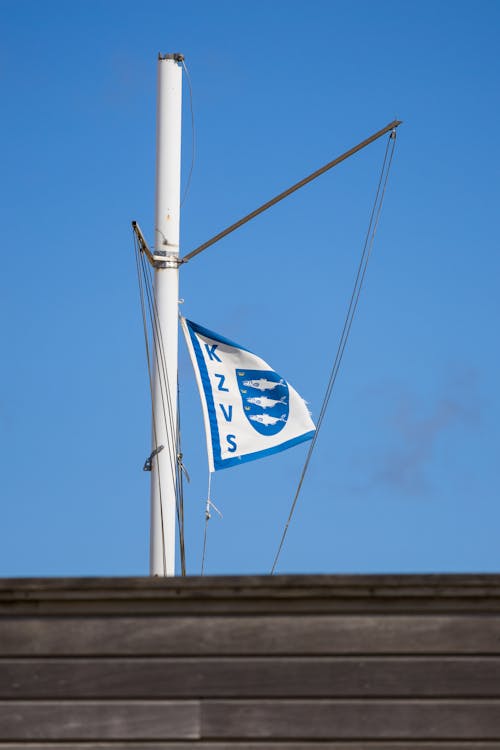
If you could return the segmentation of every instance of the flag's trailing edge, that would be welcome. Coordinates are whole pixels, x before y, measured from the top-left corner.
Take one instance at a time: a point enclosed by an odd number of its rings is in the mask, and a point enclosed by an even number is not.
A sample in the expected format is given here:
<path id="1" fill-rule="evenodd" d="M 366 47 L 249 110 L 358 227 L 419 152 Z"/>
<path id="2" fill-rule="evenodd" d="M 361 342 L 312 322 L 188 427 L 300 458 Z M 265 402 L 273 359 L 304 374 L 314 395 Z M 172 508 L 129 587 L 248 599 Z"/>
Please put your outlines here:
<path id="1" fill-rule="evenodd" d="M 305 402 L 292 387 L 262 359 L 237 343 L 181 317 L 182 326 L 195 373 L 203 409 L 210 471 L 222 469 L 260 458 L 286 449 L 313 437 L 315 428 Z"/>

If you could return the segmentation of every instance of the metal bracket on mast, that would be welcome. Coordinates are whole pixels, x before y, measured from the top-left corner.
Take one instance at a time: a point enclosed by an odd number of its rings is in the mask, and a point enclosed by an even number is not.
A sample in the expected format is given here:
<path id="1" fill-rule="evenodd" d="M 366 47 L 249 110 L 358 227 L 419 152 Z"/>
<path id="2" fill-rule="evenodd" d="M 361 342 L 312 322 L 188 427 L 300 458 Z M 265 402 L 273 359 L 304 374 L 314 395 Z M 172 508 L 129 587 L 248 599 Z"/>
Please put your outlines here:
<path id="1" fill-rule="evenodd" d="M 161 445 L 159 446 L 153 450 L 150 455 L 146 460 L 143 467 L 143 471 L 147 471 L 148 472 L 152 471 L 152 462 L 153 458 L 159 454 L 164 448 L 164 447 L 165 446 Z"/>
<path id="2" fill-rule="evenodd" d="M 170 253 L 166 251 L 156 251 L 153 253 L 149 248 L 142 232 L 137 222 L 132 220 L 132 227 L 138 241 L 140 251 L 145 254 L 146 257 L 151 266 L 156 269 L 171 268 L 177 268 L 184 262 L 177 253 Z"/>
<path id="3" fill-rule="evenodd" d="M 157 250 L 153 256 L 153 261 L 152 265 L 157 269 L 174 268 L 178 268 L 183 262 L 177 253 L 169 253 L 166 251 L 159 251 Z"/>

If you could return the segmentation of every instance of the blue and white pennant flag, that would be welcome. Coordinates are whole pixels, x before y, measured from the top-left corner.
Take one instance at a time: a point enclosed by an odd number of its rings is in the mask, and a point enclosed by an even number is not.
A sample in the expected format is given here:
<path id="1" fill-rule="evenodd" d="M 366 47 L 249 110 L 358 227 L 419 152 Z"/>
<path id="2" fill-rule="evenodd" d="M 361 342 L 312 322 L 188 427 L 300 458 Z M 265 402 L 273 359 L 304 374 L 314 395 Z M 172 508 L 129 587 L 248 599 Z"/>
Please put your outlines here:
<path id="1" fill-rule="evenodd" d="M 183 330 L 195 372 L 203 409 L 210 471 L 218 470 L 281 451 L 312 438 L 315 428 L 305 402 L 291 386 L 261 358 L 239 345 L 216 333 L 181 317 Z"/>

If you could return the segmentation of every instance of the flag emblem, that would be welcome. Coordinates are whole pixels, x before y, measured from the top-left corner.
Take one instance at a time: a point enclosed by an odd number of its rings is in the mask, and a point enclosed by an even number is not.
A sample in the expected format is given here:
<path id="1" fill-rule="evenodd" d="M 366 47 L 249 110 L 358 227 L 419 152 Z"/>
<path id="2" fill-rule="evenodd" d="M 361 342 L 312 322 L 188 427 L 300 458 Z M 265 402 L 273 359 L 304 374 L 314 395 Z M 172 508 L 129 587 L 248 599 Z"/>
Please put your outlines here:
<path id="1" fill-rule="evenodd" d="M 288 382 L 265 361 L 244 347 L 191 321 L 181 318 L 181 323 L 195 373 L 203 409 L 210 471 L 226 468 L 281 451 L 313 437 L 315 428 L 305 402 Z"/>
<path id="2" fill-rule="evenodd" d="M 245 415 L 254 429 L 262 435 L 275 435 L 283 429 L 288 419 L 289 409 L 289 386 L 279 374 L 271 370 L 237 370 L 236 375 Z"/>

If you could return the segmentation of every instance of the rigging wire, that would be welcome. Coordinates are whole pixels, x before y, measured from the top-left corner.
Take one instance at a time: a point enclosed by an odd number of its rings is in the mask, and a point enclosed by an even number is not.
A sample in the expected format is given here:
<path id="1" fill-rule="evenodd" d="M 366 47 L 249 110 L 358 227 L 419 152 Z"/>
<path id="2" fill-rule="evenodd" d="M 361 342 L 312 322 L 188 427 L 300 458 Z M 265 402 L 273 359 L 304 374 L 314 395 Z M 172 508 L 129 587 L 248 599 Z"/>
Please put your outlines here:
<path id="1" fill-rule="evenodd" d="M 174 478 L 177 522 L 178 526 L 181 575 L 186 576 L 185 540 L 184 525 L 184 504 L 183 473 L 189 482 L 189 476 L 182 462 L 180 419 L 180 409 L 177 408 L 177 420 L 176 429 L 174 429 L 172 400 L 168 372 L 166 365 L 166 356 L 162 330 L 159 320 L 159 313 L 155 295 L 151 267 L 144 261 L 152 303 L 152 314 L 155 324 L 157 346 L 156 353 L 156 362 L 161 361 L 161 368 L 166 392 L 167 408 L 166 412 L 162 387 L 162 406 L 168 440 L 170 435 L 175 435 L 175 450 L 170 456 L 171 471 Z M 179 383 L 178 378 L 176 383 L 177 397 L 177 402 L 179 405 Z M 167 423 L 167 413 L 170 421 L 170 432 Z M 160 387 L 162 385 L 160 376 Z"/>
<path id="2" fill-rule="evenodd" d="M 184 503 L 183 474 L 185 469 L 182 463 L 181 440 L 181 429 L 180 410 L 178 407 L 177 412 L 177 461 L 176 502 L 176 508 L 178 525 L 179 545 L 181 568 L 181 575 L 186 577 L 185 535 L 184 530 Z M 179 382 L 177 382 L 177 399 L 178 405 L 180 400 L 180 393 Z"/>
<path id="3" fill-rule="evenodd" d="M 155 347 L 156 361 L 157 366 L 160 377 L 159 380 L 162 398 L 162 404 L 166 428 L 168 435 L 175 435 L 173 416 L 173 411 L 170 387 L 168 373 L 166 365 L 166 359 L 162 332 L 156 299 L 154 291 L 154 285 L 149 264 L 143 261 L 147 281 L 146 286 L 148 294 L 148 300 L 150 308 L 150 315 L 154 329 L 153 332 L 153 339 Z M 167 409 L 165 411 L 165 401 L 164 390 L 166 393 Z M 175 468 L 171 460 L 171 467 L 173 473 Z M 161 377 L 163 374 L 163 382 Z"/>
<path id="4" fill-rule="evenodd" d="M 376 193 L 355 281 L 333 365 L 318 419 L 316 429 L 309 448 L 291 507 L 274 560 L 270 575 L 274 574 L 303 484 L 324 418 L 346 346 L 359 300 L 379 221 L 396 143 L 396 129 L 391 132 L 387 144 Z"/>
<path id="5" fill-rule="evenodd" d="M 179 461 L 181 456 L 180 445 L 179 422 L 176 430 L 173 429 L 173 410 L 162 332 L 156 299 L 154 293 L 152 274 L 149 264 L 144 260 L 144 270 L 146 281 L 146 286 L 150 308 L 150 314 L 154 329 L 153 340 L 155 344 L 155 359 L 158 368 L 160 392 L 167 439 L 169 443 L 169 455 L 171 476 L 175 489 L 176 511 L 178 525 L 181 561 L 181 573 L 185 576 L 185 552 L 183 514 L 183 489 L 182 474 L 179 470 Z M 172 442 L 172 434 L 177 436 L 175 446 Z M 167 408 L 165 408 L 165 397 L 167 402 Z"/>
<path id="6" fill-rule="evenodd" d="M 154 360 L 159 378 L 159 388 L 166 434 L 168 443 L 167 449 L 169 455 L 171 476 L 175 489 L 176 509 L 178 525 L 182 575 L 186 575 L 185 554 L 183 498 L 183 486 L 181 464 L 182 455 L 180 451 L 180 425 L 179 416 L 175 431 L 173 427 L 173 409 L 165 358 L 165 353 L 152 276 L 150 267 L 139 248 L 137 242 L 135 242 L 137 268 L 146 350 L 153 420 L 154 450 L 158 449 L 158 433 L 153 406 L 153 378 L 146 312 L 145 297 L 147 301 L 147 308 L 152 330 L 152 339 L 154 351 Z M 160 471 L 160 465 L 157 459 L 162 541 L 163 573 L 166 573 L 166 558 L 162 493 Z M 172 435 L 176 436 L 172 444 Z"/>
<path id="7" fill-rule="evenodd" d="M 158 450 L 157 430 L 156 421 L 153 406 L 153 382 L 150 351 L 147 324 L 147 320 L 144 301 L 143 276 L 141 276 L 142 255 L 134 232 L 134 243 L 137 273 L 140 296 L 141 308 L 146 354 L 152 411 L 152 419 L 154 443 L 154 450 Z M 162 551 L 163 573 L 166 574 L 166 553 L 164 539 L 164 528 L 163 507 L 161 485 L 160 466 L 157 459 L 157 465 L 158 487 L 160 503 L 160 519 L 162 531 Z"/>
<path id="8" fill-rule="evenodd" d="M 152 327 L 152 335 L 155 358 L 154 360 L 158 374 L 158 378 L 163 417 L 166 429 L 166 435 L 169 445 L 167 446 L 169 455 L 171 476 L 172 480 L 175 481 L 175 465 L 172 458 L 174 452 L 170 436 L 174 434 L 172 427 L 172 414 L 170 392 L 164 359 L 164 353 L 159 343 L 159 339 L 161 331 L 151 279 L 146 261 L 142 259 L 148 308 Z M 165 399 L 167 402 L 167 407 L 165 407 Z M 170 420 L 170 430 L 168 429 L 169 425 Z"/>
<path id="9" fill-rule="evenodd" d="M 182 207 L 186 199 L 189 192 L 195 161 L 196 149 L 195 126 L 193 102 L 193 93 L 191 79 L 189 72 L 184 59 L 182 59 L 182 65 L 185 72 L 189 90 L 189 91 L 191 122 L 192 146 L 191 163 L 186 185 L 182 199 L 179 206 Z"/>
<path id="10" fill-rule="evenodd" d="M 171 451 L 172 443 L 171 435 L 175 434 L 172 429 L 173 420 L 172 413 L 171 395 L 168 380 L 168 375 L 165 365 L 165 358 L 156 302 L 153 289 L 149 266 L 144 261 L 144 271 L 146 275 L 146 284 L 150 308 L 150 314 L 153 322 L 154 331 L 153 338 L 155 345 L 155 358 L 159 374 L 159 384 L 163 415 L 165 426 L 165 433 L 167 437 L 171 476 L 175 489 L 176 510 L 180 539 L 181 561 L 181 569 L 185 570 L 183 550 L 184 546 L 183 531 L 181 522 L 180 503 L 180 495 L 181 489 L 178 482 L 177 461 L 173 456 L 178 456 L 178 445 L 175 446 L 175 452 Z M 167 408 L 165 408 L 165 390 L 166 392 Z M 170 420 L 170 432 L 167 426 Z"/>

